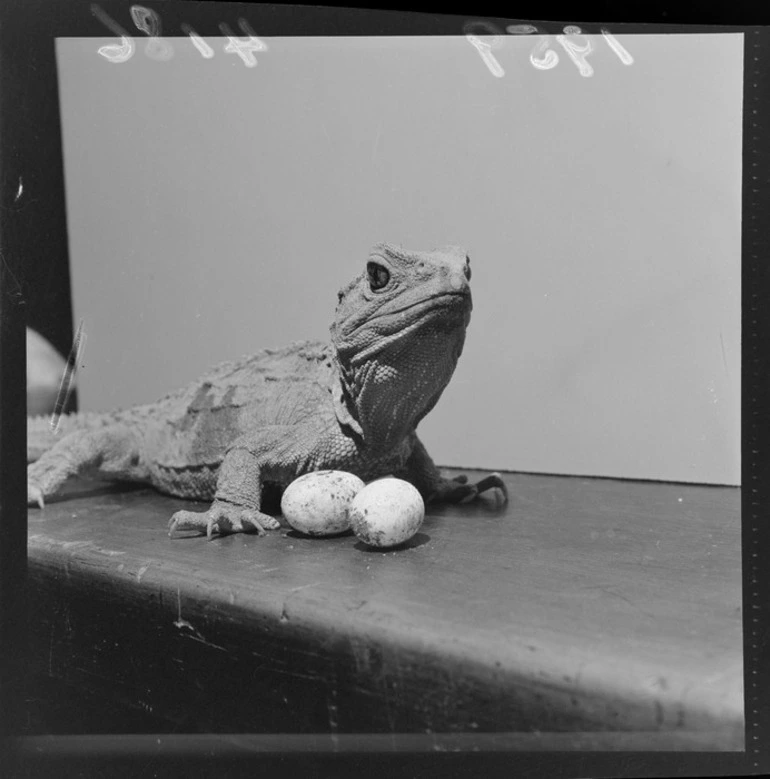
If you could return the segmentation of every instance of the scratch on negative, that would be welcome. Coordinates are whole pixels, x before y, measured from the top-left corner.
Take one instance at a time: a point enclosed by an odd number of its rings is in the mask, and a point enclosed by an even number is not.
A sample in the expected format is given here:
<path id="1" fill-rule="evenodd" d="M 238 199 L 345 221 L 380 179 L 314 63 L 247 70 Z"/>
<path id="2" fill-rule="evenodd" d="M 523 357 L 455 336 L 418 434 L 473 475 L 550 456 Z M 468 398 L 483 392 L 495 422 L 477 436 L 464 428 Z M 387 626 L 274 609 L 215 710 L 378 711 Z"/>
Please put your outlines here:
<path id="1" fill-rule="evenodd" d="M 6 273 L 13 283 L 13 285 L 8 284 L 6 280 L 5 284 L 6 290 L 9 296 L 18 298 L 22 296 L 21 286 L 1 250 L 0 251 L 0 262 L 2 265 L 2 273 L 0 273 L 0 278 L 5 278 Z"/>
<path id="2" fill-rule="evenodd" d="M 150 564 L 149 563 L 144 565 L 137 571 L 136 575 L 137 583 L 141 583 L 142 578 L 149 568 Z"/>
<path id="3" fill-rule="evenodd" d="M 181 595 L 179 587 L 177 587 L 177 597 L 178 615 L 178 619 L 173 623 L 175 627 L 179 628 L 186 627 L 192 630 L 194 630 L 193 626 L 187 621 L 182 619 L 181 610 Z"/>
<path id="4" fill-rule="evenodd" d="M 654 618 L 652 614 L 627 597 L 604 586 L 600 585 L 596 585 L 588 588 L 590 589 L 599 588 L 602 592 L 620 599 L 624 601 L 642 613 L 651 618 Z"/>
<path id="5" fill-rule="evenodd" d="M 286 597 L 283 602 L 279 621 L 284 622 L 289 621 L 290 617 L 287 610 L 288 601 L 293 594 L 305 589 L 318 586 L 321 582 L 315 582 L 290 589 Z"/>
<path id="6" fill-rule="evenodd" d="M 91 541 L 68 541 L 61 544 L 62 549 L 68 550 L 74 548 L 84 549 L 92 547 L 93 545 Z"/>
<path id="7" fill-rule="evenodd" d="M 212 643 L 206 640 L 204 636 L 188 621 L 182 618 L 181 611 L 181 596 L 179 586 L 177 588 L 178 619 L 172 623 L 177 629 L 184 629 L 189 631 L 189 638 L 222 651 L 228 651 L 223 647 Z"/>
<path id="8" fill-rule="evenodd" d="M 227 652 L 228 650 L 224 647 L 215 644 L 206 640 L 195 630 L 196 635 L 190 635 L 191 639 L 198 642 L 210 647 L 215 648 L 221 651 Z"/>
<path id="9" fill-rule="evenodd" d="M 322 583 L 318 582 L 314 582 L 316 583 L 312 583 L 295 587 L 289 590 L 289 594 L 293 594 L 301 590 L 318 586 Z"/>
<path id="10" fill-rule="evenodd" d="M 339 749 L 338 724 L 337 719 L 337 705 L 327 698 L 327 708 L 331 742 L 333 750 L 336 751 Z"/>

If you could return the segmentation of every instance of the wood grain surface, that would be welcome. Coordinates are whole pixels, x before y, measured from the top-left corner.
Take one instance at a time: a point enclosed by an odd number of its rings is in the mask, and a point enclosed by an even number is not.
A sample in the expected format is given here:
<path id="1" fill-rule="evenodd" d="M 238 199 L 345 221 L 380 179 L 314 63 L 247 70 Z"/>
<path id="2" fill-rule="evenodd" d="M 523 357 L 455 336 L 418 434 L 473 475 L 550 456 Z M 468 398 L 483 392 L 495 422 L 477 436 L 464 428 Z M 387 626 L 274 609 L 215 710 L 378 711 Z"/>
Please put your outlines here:
<path id="1" fill-rule="evenodd" d="M 663 733 L 669 749 L 709 743 L 711 749 L 743 749 L 740 489 L 505 473 L 512 500 L 501 509 L 491 497 L 467 506 L 430 506 L 421 532 L 401 549 L 371 551 L 350 534 L 328 539 L 305 538 L 285 527 L 266 536 L 238 535 L 207 541 L 199 536 L 168 538 L 165 526 L 173 511 L 191 504 L 142 489 L 107 488 L 83 482 L 43 510 L 29 511 L 29 560 L 33 673 L 57 701 L 57 714 L 32 715 L 30 732 L 166 732 L 359 733 L 628 732 L 611 743 L 654 743 Z M 71 713 L 77 709 L 98 712 L 88 720 Z"/>

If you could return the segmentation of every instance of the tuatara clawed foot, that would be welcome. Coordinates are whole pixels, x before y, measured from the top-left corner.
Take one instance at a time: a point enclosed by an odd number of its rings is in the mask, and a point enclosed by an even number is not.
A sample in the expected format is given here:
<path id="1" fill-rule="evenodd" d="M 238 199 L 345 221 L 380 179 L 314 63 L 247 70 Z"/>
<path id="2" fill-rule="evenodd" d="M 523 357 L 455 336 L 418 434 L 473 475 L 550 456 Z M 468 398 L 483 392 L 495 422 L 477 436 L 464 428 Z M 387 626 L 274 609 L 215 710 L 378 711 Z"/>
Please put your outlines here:
<path id="1" fill-rule="evenodd" d="M 495 472 L 473 484 L 468 484 L 467 476 L 462 475 L 449 479 L 444 479 L 440 485 L 429 497 L 428 501 L 439 501 L 453 503 L 466 503 L 472 501 L 481 493 L 491 489 L 499 490 L 504 503 L 508 503 L 508 493 L 506 485 L 500 474 Z"/>
<path id="2" fill-rule="evenodd" d="M 41 509 L 44 508 L 44 491 L 34 482 L 28 480 L 28 506 L 38 505 Z"/>
<path id="3" fill-rule="evenodd" d="M 224 535 L 242 532 L 255 532 L 261 536 L 266 535 L 266 529 L 277 529 L 281 525 L 275 518 L 256 510 L 224 503 L 214 503 L 207 512 L 197 512 L 182 510 L 175 513 L 169 522 L 169 537 L 176 531 L 195 530 L 204 531 L 210 540 L 214 532 Z"/>

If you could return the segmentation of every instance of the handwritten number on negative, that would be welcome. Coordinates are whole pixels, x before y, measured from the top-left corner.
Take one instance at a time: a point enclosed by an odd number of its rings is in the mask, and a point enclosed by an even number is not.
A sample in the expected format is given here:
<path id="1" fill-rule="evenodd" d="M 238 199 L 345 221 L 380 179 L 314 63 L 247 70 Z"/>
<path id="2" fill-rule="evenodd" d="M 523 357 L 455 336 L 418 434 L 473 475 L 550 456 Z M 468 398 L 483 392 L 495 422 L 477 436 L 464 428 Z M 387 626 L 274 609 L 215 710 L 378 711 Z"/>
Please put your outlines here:
<path id="1" fill-rule="evenodd" d="M 161 61 L 167 61 L 173 56 L 174 50 L 170 42 L 161 36 L 162 26 L 160 15 L 155 11 L 144 6 L 135 4 L 129 9 L 132 21 L 137 29 L 148 36 L 144 52 L 150 58 Z M 229 39 L 223 49 L 225 53 L 237 55 L 247 67 L 253 68 L 258 64 L 254 52 L 263 52 L 268 49 L 267 45 L 258 38 L 245 19 L 240 18 L 237 23 L 245 38 L 237 37 L 225 23 L 220 25 L 223 34 Z M 120 44 L 111 44 L 99 47 L 97 52 L 110 62 L 118 64 L 125 62 L 133 57 L 136 47 L 133 39 L 123 27 L 114 20 L 97 4 L 91 4 L 91 13 L 121 40 Z M 189 24 L 182 24 L 181 28 L 204 58 L 209 59 L 214 56 L 214 50 Z"/>

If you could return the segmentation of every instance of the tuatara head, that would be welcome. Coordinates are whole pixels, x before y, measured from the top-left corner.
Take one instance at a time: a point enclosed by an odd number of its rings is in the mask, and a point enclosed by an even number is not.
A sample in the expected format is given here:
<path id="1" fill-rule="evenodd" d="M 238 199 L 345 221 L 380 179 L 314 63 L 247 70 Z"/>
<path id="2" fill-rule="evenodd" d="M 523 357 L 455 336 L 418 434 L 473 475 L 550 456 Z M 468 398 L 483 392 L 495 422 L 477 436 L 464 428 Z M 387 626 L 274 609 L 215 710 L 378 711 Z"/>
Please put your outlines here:
<path id="1" fill-rule="evenodd" d="M 472 308 L 470 285 L 470 261 L 465 251 L 455 247 L 426 252 L 408 252 L 388 244 L 378 244 L 373 248 L 363 272 L 339 292 L 335 320 L 331 327 L 332 341 L 336 351 L 340 374 L 341 394 L 336 405 L 339 419 L 377 448 L 391 446 L 412 431 L 435 404 L 451 378 L 462 350 Z"/>

